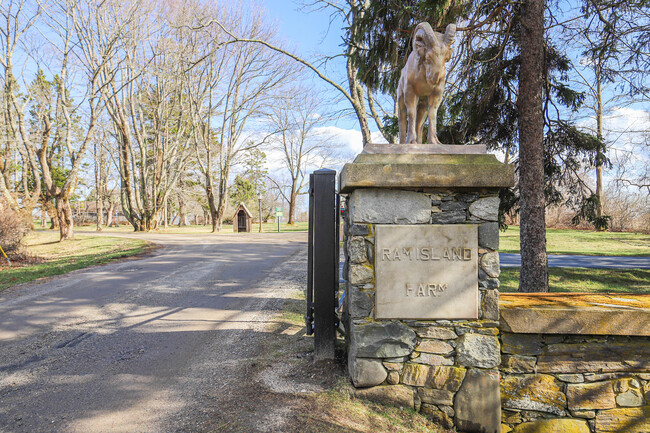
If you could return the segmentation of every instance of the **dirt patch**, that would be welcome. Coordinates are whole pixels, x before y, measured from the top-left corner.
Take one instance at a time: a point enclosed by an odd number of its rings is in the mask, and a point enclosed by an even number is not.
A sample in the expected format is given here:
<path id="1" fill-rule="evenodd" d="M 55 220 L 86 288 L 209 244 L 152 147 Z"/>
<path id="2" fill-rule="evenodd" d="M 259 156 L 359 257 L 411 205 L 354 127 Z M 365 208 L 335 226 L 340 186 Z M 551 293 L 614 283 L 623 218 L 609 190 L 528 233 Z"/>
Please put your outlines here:
<path id="1" fill-rule="evenodd" d="M 45 262 L 45 259 L 22 252 L 12 252 L 14 253 L 8 254 L 9 262 L 5 257 L 0 255 L 0 271 L 7 270 L 13 268 L 18 268 L 30 265 L 40 264 Z"/>
<path id="2" fill-rule="evenodd" d="M 356 399 L 346 372 L 344 347 L 342 339 L 337 344 L 337 359 L 325 362 L 313 362 L 313 338 L 305 335 L 305 330 L 301 322 L 303 311 L 302 289 L 297 288 L 292 291 L 292 299 L 287 300 L 272 322 L 272 329 L 256 347 L 247 362 L 234 370 L 234 375 L 225 381 L 222 388 L 212 394 L 214 400 L 210 405 L 208 418 L 200 427 L 203 432 L 231 432 L 244 433 L 261 432 L 303 433 L 348 432 L 392 432 L 416 433 L 447 432 L 443 428 L 416 412 Z"/>

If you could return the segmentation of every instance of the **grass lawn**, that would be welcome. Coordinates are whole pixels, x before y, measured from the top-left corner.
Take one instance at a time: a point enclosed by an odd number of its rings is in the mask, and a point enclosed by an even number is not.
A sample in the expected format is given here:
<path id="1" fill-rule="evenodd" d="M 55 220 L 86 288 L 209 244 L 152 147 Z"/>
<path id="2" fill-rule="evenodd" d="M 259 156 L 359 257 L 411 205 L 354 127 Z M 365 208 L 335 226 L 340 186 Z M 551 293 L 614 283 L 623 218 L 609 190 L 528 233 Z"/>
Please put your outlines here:
<path id="1" fill-rule="evenodd" d="M 573 292 L 596 293 L 621 293 L 650 294 L 650 270 L 632 269 L 598 269 L 576 268 L 549 268 L 549 286 L 551 292 Z M 520 268 L 502 268 L 500 277 L 501 283 L 500 292 L 516 292 L 518 288 Z"/>
<path id="2" fill-rule="evenodd" d="M 553 254 L 596 255 L 621 256 L 650 256 L 650 235 L 635 233 L 600 232 L 581 230 L 555 229 L 547 229 L 547 253 Z M 519 227 L 511 226 L 505 232 L 500 232 L 500 252 L 509 253 L 520 253 L 519 237 L 521 233 Z"/>
<path id="3" fill-rule="evenodd" d="M 16 263 L 10 268 L 4 260 L 0 260 L 0 292 L 11 286 L 32 281 L 44 277 L 48 277 L 63 274 L 74 270 L 105 263 L 120 258 L 136 255 L 147 251 L 152 245 L 142 240 L 111 237 L 97 237 L 81 234 L 76 234 L 74 239 L 58 243 L 59 235 L 58 231 L 36 231 L 27 236 L 24 241 L 27 253 L 33 257 L 43 259 L 41 264 L 36 260 L 21 267 Z"/>
<path id="4" fill-rule="evenodd" d="M 156 233 L 182 234 L 201 233 L 211 233 L 211 225 L 192 225 L 180 227 L 171 224 L 167 229 L 161 228 L 154 231 Z M 297 222 L 292 225 L 281 223 L 280 228 L 280 232 L 299 232 L 308 230 L 308 222 Z M 128 224 L 123 224 L 118 227 L 103 228 L 107 232 L 114 232 L 129 233 L 133 232 L 132 226 Z M 94 225 L 75 226 L 75 232 L 96 232 L 96 226 Z M 263 223 L 263 231 L 270 233 L 277 232 L 278 228 L 277 223 Z M 232 224 L 224 224 L 220 233 L 227 234 L 233 233 L 233 228 Z M 259 223 L 253 223 L 252 230 L 253 234 L 259 232 Z"/>

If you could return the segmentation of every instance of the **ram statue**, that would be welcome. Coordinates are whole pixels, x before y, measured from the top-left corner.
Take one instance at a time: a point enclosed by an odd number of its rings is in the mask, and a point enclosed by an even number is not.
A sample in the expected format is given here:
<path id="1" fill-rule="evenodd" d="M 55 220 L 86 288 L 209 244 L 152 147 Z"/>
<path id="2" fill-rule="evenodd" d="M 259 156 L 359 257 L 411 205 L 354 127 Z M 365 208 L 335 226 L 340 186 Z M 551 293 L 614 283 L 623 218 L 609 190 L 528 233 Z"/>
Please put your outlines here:
<path id="1" fill-rule="evenodd" d="M 428 113 L 429 125 L 427 141 L 430 144 L 440 144 L 436 132 L 437 111 L 441 102 L 446 76 L 445 63 L 450 60 L 456 29 L 455 24 L 449 24 L 446 28 L 444 35 L 433 30 L 429 23 L 423 22 L 416 26 L 413 36 L 413 48 L 401 73 L 397 91 L 398 105 L 399 133 L 400 143 L 411 144 L 421 144 L 425 120 Z"/>

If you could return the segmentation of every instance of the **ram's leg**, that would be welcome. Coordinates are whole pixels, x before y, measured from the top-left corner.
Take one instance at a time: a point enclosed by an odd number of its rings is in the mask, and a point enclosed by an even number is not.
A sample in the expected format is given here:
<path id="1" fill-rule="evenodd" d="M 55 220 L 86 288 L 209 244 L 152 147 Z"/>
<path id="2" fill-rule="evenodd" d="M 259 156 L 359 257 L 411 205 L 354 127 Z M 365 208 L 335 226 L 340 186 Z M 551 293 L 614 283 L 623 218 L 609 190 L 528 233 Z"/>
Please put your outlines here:
<path id="1" fill-rule="evenodd" d="M 417 136 L 417 143 L 422 145 L 423 141 L 423 134 L 424 126 L 427 116 L 427 110 L 428 104 L 426 99 L 422 98 L 419 101 L 417 108 L 416 126 Z"/>
<path id="2" fill-rule="evenodd" d="M 428 144 L 441 144 L 437 136 L 437 115 L 438 109 L 442 99 L 442 87 L 440 87 L 435 89 L 428 99 L 429 104 L 428 115 L 429 122 L 428 139 Z"/>
<path id="3" fill-rule="evenodd" d="M 417 144 L 416 129 L 416 125 L 417 107 L 418 99 L 412 90 L 407 89 L 404 93 L 405 93 L 405 100 L 407 116 L 408 132 L 406 140 L 407 144 Z"/>
<path id="4" fill-rule="evenodd" d="M 406 143 L 408 122 L 407 121 L 407 110 L 403 95 L 400 88 L 398 91 L 398 115 L 399 137 L 399 143 L 403 144 Z"/>

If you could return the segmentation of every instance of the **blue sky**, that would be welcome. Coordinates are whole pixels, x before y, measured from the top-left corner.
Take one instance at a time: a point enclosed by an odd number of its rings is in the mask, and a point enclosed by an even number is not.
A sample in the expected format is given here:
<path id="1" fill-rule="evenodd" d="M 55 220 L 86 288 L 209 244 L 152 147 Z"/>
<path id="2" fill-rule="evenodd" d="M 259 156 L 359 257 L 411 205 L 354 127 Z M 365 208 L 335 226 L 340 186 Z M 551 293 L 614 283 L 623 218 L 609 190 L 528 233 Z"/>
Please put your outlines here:
<path id="1" fill-rule="evenodd" d="M 310 11 L 301 7 L 305 2 L 300 0 L 261 0 L 260 3 L 266 8 L 269 18 L 277 23 L 279 36 L 287 49 L 316 65 L 323 55 L 331 56 L 342 52 L 343 23 L 339 20 L 330 23 L 330 15 L 328 10 Z M 332 132 L 337 134 L 340 140 L 345 143 L 347 148 L 356 153 L 363 147 L 356 117 L 351 115 L 340 119 L 331 125 Z M 345 73 L 345 61 L 342 56 L 329 62 L 324 71 L 326 76 L 339 83 L 344 83 L 343 87 L 347 88 Z M 323 90 L 333 98 L 340 97 L 340 93 L 314 75 L 310 73 L 313 85 Z M 336 110 L 351 109 L 350 105 L 347 100 L 342 100 L 332 109 Z M 371 131 L 376 132 L 377 128 L 371 123 Z"/>

